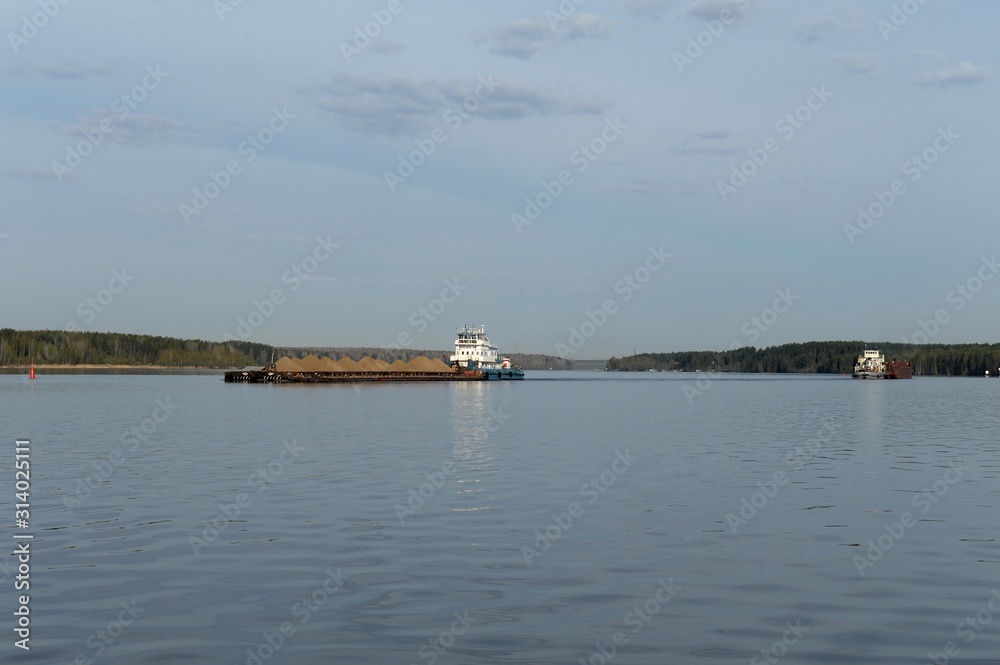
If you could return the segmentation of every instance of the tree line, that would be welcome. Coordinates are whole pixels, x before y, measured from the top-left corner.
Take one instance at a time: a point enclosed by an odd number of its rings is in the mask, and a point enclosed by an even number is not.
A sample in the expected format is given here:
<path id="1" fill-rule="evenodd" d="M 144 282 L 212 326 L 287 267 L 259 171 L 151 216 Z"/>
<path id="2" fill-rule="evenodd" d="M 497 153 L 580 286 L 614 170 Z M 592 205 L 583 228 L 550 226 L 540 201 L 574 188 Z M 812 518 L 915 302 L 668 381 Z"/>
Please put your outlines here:
<path id="1" fill-rule="evenodd" d="M 338 358 L 346 356 L 356 360 L 367 355 L 390 363 L 398 359 L 407 362 L 420 355 L 449 362 L 451 351 L 400 349 L 383 347 L 276 347 L 266 344 L 242 341 L 215 342 L 146 335 L 101 332 L 25 331 L 3 328 L 0 332 L 0 366 L 23 367 L 31 364 L 48 365 L 136 365 L 162 367 L 189 367 L 215 369 L 243 368 L 248 366 L 261 367 L 283 356 L 302 357 L 310 353 Z M 572 361 L 538 354 L 510 354 L 512 362 L 526 369 L 573 369 Z"/>
<path id="2" fill-rule="evenodd" d="M 894 358 L 911 360 L 916 375 L 942 376 L 983 376 L 987 370 L 994 377 L 1000 370 L 1000 344 L 938 344 L 916 345 L 890 342 L 870 343 L 859 341 L 828 341 L 822 342 L 793 343 L 759 349 L 751 346 L 725 351 L 692 351 L 665 353 L 646 353 L 623 357 L 612 357 L 605 368 L 614 371 L 716 371 L 758 373 L 820 373 L 851 374 L 858 356 L 865 348 L 878 349 L 889 359 Z"/>
<path id="3" fill-rule="evenodd" d="M 242 341 L 214 342 L 137 334 L 54 331 L 50 330 L 24 331 L 5 328 L 0 330 L 0 366 L 24 366 L 32 363 L 54 365 L 139 365 L 167 367 L 231 368 L 263 363 L 270 358 L 272 347 L 262 344 Z"/>

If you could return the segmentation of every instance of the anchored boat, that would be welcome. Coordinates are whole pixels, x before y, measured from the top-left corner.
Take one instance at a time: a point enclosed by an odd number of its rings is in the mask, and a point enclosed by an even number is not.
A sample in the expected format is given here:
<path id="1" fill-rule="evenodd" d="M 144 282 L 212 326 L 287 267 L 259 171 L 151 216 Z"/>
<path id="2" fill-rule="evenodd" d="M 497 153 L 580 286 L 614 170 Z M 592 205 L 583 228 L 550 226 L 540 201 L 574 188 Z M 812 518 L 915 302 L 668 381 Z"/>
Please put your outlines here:
<path id="1" fill-rule="evenodd" d="M 455 344 L 455 353 L 450 357 L 451 365 L 458 371 L 478 371 L 483 373 L 485 380 L 520 380 L 524 378 L 523 370 L 515 366 L 508 357 L 501 357 L 497 347 L 492 345 L 486 335 L 484 326 L 474 327 L 466 325 L 458 329 Z"/>
<path id="2" fill-rule="evenodd" d="M 859 379 L 910 379 L 913 375 L 912 361 L 893 358 L 887 362 L 883 354 L 878 350 L 865 349 L 856 362 L 852 378 Z"/>
<path id="3" fill-rule="evenodd" d="M 497 348 L 491 344 L 486 336 L 484 327 L 475 328 L 465 326 L 459 329 L 450 366 L 439 359 L 432 360 L 421 355 L 408 362 L 397 360 L 391 364 L 368 357 L 356 361 L 346 357 L 338 361 L 330 358 L 318 358 L 314 355 L 294 359 L 285 357 L 260 369 L 248 369 L 225 372 L 224 380 L 228 383 L 334 383 L 390 381 L 463 381 L 522 380 L 525 373 L 508 358 L 500 358 Z"/>

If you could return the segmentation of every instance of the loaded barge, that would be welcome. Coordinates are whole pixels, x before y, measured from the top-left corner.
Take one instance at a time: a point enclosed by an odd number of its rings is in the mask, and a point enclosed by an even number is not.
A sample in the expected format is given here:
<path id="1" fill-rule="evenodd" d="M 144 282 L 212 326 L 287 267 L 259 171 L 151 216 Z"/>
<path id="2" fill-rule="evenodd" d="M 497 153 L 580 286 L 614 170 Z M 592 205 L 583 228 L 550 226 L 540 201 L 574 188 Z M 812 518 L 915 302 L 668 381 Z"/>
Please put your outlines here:
<path id="1" fill-rule="evenodd" d="M 894 358 L 887 362 L 883 354 L 878 350 L 865 349 L 856 362 L 852 378 L 859 379 L 910 379 L 913 375 L 912 361 L 907 360 L 898 360 Z"/>
<path id="2" fill-rule="evenodd" d="M 524 371 L 512 363 L 509 358 L 500 356 L 497 347 L 490 343 L 483 326 L 476 328 L 467 325 L 458 329 L 454 353 L 450 358 L 450 364 L 420 356 L 408 362 L 397 360 L 391 364 L 368 357 L 355 361 L 345 356 L 340 361 L 310 355 L 300 359 L 283 358 L 261 369 L 251 368 L 225 372 L 224 380 L 228 383 L 337 383 L 360 382 L 523 380 Z"/>

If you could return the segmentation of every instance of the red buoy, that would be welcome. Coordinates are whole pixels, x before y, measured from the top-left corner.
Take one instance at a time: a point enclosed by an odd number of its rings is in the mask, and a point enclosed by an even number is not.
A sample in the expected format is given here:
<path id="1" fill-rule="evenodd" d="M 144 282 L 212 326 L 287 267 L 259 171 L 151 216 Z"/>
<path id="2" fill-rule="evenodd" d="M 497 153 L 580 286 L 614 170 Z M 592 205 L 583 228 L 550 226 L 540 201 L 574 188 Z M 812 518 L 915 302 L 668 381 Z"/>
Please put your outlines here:
<path id="1" fill-rule="evenodd" d="M 31 381 L 35 379 L 35 368 L 34 364 L 31 364 L 29 377 Z"/>

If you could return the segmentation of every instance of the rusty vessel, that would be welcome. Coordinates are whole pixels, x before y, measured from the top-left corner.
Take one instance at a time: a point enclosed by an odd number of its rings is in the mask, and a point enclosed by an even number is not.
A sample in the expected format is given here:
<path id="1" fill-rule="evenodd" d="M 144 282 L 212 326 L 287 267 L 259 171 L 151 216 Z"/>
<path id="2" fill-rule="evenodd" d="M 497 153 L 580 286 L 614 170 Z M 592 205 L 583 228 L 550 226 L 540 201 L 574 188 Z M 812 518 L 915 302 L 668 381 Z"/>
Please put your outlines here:
<path id="1" fill-rule="evenodd" d="M 858 358 L 851 378 L 870 379 L 910 379 L 913 375 L 912 361 L 893 358 L 887 362 L 880 350 L 865 349 Z"/>

